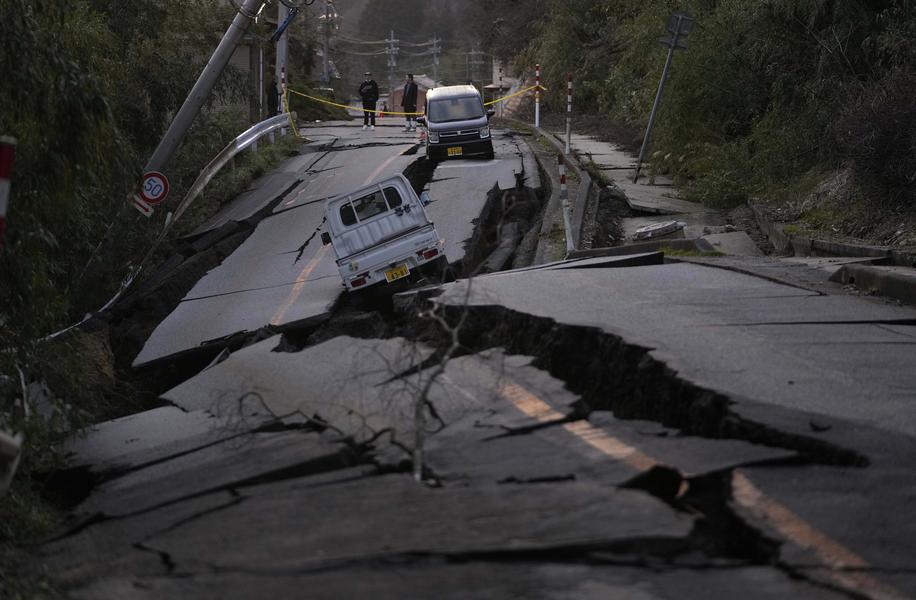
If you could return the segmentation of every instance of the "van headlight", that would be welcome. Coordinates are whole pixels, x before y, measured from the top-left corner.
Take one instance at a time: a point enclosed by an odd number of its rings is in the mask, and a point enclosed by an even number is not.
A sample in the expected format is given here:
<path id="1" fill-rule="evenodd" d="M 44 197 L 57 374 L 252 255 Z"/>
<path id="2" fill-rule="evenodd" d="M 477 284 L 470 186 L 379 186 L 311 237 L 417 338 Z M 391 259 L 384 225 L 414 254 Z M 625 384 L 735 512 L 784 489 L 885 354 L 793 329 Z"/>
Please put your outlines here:
<path id="1" fill-rule="evenodd" d="M 438 143 L 439 141 L 439 133 L 437 132 L 429 131 L 428 134 L 428 138 L 429 142 L 434 143 Z"/>
<path id="2" fill-rule="evenodd" d="M 490 128 L 489 126 L 485 126 L 481 128 L 480 127 L 479 134 L 481 139 L 489 138 L 490 136 Z"/>

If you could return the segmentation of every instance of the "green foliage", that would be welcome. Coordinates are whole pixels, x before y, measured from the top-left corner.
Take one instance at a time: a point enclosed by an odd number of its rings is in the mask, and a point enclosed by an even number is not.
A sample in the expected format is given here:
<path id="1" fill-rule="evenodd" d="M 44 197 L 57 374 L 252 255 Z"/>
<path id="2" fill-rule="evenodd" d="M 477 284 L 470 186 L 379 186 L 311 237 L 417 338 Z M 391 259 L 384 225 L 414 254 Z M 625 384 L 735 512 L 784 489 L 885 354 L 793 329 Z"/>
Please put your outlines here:
<path id="1" fill-rule="evenodd" d="M 529 17 L 515 22 L 501 20 L 483 29 L 483 39 L 494 54 L 515 59 L 527 71 L 540 61 L 549 89 L 547 110 L 563 105 L 563 78 L 570 71 L 576 80 L 576 104 L 607 115 L 609 121 L 644 130 L 667 52 L 658 42 L 668 15 L 675 10 L 689 10 L 697 19 L 688 40 L 689 50 L 676 53 L 652 142 L 657 170 L 672 171 L 693 197 L 714 205 L 729 206 L 750 195 L 780 189 L 812 170 L 828 171 L 851 161 L 860 179 L 914 199 L 916 189 L 914 153 L 916 146 L 916 112 L 912 109 L 916 64 L 916 4 L 907 0 L 594 0 L 514 0 L 511 10 Z M 467 14 L 478 18 L 494 4 L 489 0 L 473 0 Z"/>
<path id="2" fill-rule="evenodd" d="M 345 109 L 322 103 L 300 96 L 294 93 L 289 93 L 289 110 L 296 113 L 300 122 L 338 120 L 350 120 L 351 118 Z M 306 86 L 297 84 L 289 86 L 289 90 L 299 92 L 317 98 L 323 98 L 321 94 Z M 331 100 L 338 103 L 345 103 L 340 99 Z"/>
<path id="3" fill-rule="evenodd" d="M 116 291 L 129 269 L 146 251 L 158 231 L 157 225 L 136 213 L 127 200 L 147 160 L 236 12 L 230 3 L 214 0 L 137 0 L 128 4 L 98 0 L 0 0 L 0 71 L 5 75 L 0 90 L 0 135 L 13 135 L 18 141 L 11 191 L 6 244 L 0 250 L 0 427 L 25 432 L 27 448 L 15 491 L 8 501 L 0 501 L 0 523 L 31 522 L 25 507 L 34 491 L 31 478 L 58 465 L 56 449 L 63 435 L 91 422 L 135 409 L 144 400 L 127 384 L 118 381 L 105 332 L 98 337 L 78 333 L 64 341 L 46 342 L 43 337 L 96 309 Z M 230 66 L 169 166 L 173 202 L 181 197 L 202 167 L 226 144 L 248 126 L 249 78 Z M 284 143 L 259 154 L 239 157 L 238 168 L 217 178 L 208 192 L 212 211 L 290 151 Z M 12 409 L 21 392 L 18 368 L 32 381 L 46 381 L 52 393 L 45 416 L 26 419 Z M 29 527 L 14 529 L 0 526 L 0 554 L 39 531 Z M 294 48 L 303 48 L 309 44 L 308 29 L 294 26 Z M 210 215 L 200 210 L 181 222 L 185 228 Z"/>

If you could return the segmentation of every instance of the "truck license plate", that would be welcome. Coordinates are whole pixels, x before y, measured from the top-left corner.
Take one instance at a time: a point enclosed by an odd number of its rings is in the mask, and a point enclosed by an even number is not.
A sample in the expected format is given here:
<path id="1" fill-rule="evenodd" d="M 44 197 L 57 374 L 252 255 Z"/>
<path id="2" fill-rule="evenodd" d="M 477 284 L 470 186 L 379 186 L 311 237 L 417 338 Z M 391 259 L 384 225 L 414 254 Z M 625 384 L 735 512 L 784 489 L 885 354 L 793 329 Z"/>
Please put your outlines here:
<path id="1" fill-rule="evenodd" d="M 406 263 L 385 271 L 386 281 L 389 283 L 408 276 L 410 272 L 407 264 Z"/>
<path id="2" fill-rule="evenodd" d="M 450 156 L 460 156 L 463 154 L 463 150 L 461 146 L 456 146 L 454 147 L 449 147 L 447 150 L 447 155 Z"/>

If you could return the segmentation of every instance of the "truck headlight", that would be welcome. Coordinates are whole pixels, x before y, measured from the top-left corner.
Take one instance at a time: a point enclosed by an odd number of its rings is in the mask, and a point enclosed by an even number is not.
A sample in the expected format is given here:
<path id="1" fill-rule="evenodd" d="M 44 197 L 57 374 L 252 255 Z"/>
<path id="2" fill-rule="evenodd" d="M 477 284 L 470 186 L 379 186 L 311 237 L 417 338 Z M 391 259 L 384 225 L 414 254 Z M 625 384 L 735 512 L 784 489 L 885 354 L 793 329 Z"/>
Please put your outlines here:
<path id="1" fill-rule="evenodd" d="M 434 143 L 438 143 L 439 141 L 439 133 L 437 132 L 429 131 L 428 134 L 428 138 L 429 142 Z"/>
<path id="2" fill-rule="evenodd" d="M 485 126 L 481 128 L 480 128 L 479 132 L 480 138 L 484 139 L 490 137 L 490 128 L 489 126 Z"/>

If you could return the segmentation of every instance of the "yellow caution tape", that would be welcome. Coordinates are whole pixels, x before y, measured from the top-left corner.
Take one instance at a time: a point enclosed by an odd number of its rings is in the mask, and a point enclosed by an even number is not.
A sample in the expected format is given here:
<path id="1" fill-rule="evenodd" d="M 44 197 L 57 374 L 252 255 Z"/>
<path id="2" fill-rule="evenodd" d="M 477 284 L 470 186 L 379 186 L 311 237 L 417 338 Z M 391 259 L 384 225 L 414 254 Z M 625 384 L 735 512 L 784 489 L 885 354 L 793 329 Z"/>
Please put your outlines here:
<path id="1" fill-rule="evenodd" d="M 289 110 L 289 105 L 288 96 L 289 90 L 287 89 L 283 96 L 284 103 L 284 107 L 286 112 L 289 117 L 289 121 L 294 135 L 297 139 L 301 137 L 297 126 L 293 119 L 292 113 Z"/>
<path id="2" fill-rule="evenodd" d="M 288 90 L 295 94 L 318 102 L 346 109 L 358 110 L 363 112 L 372 113 L 377 113 L 381 112 L 385 115 L 414 116 L 421 116 L 425 113 L 415 112 L 397 112 L 378 109 L 374 110 L 358 108 L 330 101 L 325 99 L 312 96 L 293 90 Z"/>
<path id="3" fill-rule="evenodd" d="M 540 88 L 541 90 L 548 91 L 546 87 L 538 85 L 533 86 L 529 87 L 512 94 L 487 102 L 483 105 L 488 106 L 502 102 L 514 97 L 524 94 L 528 92 L 537 88 Z"/>
<path id="4" fill-rule="evenodd" d="M 374 110 L 359 108 L 330 101 L 326 99 L 313 96 L 294 90 L 288 89 L 285 99 L 289 92 L 308 99 L 321 103 L 345 109 L 354 110 L 370 113 L 381 113 L 385 115 L 406 116 L 422 116 L 426 113 L 418 112 L 400 112 L 378 109 Z M 549 91 L 543 86 L 535 85 L 509 95 L 484 103 L 486 107 L 526 93 L 538 88 L 544 91 Z M 288 112 L 288 99 L 286 99 L 287 105 Z"/>

